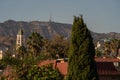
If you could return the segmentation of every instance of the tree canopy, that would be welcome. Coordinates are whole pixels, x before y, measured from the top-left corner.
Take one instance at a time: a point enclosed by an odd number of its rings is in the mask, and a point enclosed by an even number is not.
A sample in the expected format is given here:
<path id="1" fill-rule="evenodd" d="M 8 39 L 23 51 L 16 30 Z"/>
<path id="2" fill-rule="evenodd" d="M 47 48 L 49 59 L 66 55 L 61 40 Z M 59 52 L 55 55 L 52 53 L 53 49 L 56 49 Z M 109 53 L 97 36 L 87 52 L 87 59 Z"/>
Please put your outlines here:
<path id="1" fill-rule="evenodd" d="M 44 42 L 43 43 L 43 38 L 39 33 L 35 32 L 33 32 L 29 37 L 27 40 L 27 48 L 35 55 L 33 56 L 37 56 L 40 52 L 42 49 Z"/>
<path id="2" fill-rule="evenodd" d="M 69 53 L 68 57 L 69 55 L 68 59 L 69 57 L 68 68 L 68 80 L 98 80 L 97 71 L 96 64 L 94 60 L 95 51 L 94 48 L 93 40 L 91 36 L 90 32 L 87 28 L 86 24 L 85 24 L 83 19 L 82 16 L 78 17 L 75 16 L 74 18 L 74 22 L 73 23 L 71 36 L 69 49 Z"/>

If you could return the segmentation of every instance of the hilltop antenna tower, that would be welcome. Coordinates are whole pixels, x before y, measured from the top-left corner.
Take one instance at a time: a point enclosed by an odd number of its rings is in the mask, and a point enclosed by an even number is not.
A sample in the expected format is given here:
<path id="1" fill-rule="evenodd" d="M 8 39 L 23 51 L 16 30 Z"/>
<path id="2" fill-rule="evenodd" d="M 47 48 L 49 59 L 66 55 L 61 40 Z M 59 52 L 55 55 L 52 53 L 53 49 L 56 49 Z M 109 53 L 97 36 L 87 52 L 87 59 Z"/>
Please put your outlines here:
<path id="1" fill-rule="evenodd" d="M 52 15 L 50 13 L 49 22 L 52 22 Z"/>

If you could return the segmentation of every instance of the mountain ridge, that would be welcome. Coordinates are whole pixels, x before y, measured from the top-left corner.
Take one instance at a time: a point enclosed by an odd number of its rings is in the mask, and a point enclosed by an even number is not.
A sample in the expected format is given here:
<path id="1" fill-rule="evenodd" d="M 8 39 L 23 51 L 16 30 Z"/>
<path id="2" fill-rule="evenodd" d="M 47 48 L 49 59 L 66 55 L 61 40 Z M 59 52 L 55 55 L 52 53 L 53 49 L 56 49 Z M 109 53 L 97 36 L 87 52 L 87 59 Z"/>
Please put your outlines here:
<path id="1" fill-rule="evenodd" d="M 18 31 L 21 27 L 24 31 L 25 37 L 26 39 L 31 33 L 35 31 L 41 34 L 41 36 L 45 37 L 43 38 L 51 39 L 57 34 L 59 34 L 67 38 L 70 36 L 72 26 L 71 24 L 63 23 L 48 21 L 29 21 L 31 22 L 21 21 L 8 20 L 2 23 L 0 23 L 0 48 L 6 47 L 10 47 L 11 45 L 15 45 L 16 37 Z M 91 31 L 91 34 L 95 42 L 96 41 L 104 39 L 110 39 L 115 38 L 120 39 L 120 33 L 115 32 L 105 33 L 98 33 Z"/>

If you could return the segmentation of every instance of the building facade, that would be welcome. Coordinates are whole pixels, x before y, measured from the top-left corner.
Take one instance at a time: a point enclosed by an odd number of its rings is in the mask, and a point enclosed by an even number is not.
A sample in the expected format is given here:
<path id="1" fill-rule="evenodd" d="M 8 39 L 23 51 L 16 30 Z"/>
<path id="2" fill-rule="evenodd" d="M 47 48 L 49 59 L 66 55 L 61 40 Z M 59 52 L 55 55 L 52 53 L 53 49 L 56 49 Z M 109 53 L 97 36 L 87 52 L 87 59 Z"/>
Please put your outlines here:
<path id="1" fill-rule="evenodd" d="M 0 50 L 0 61 L 3 57 L 3 52 L 4 51 Z"/>
<path id="2" fill-rule="evenodd" d="M 21 28 L 18 32 L 16 42 L 16 51 L 20 46 L 24 46 L 25 41 L 24 37 L 24 33 L 22 29 Z"/>

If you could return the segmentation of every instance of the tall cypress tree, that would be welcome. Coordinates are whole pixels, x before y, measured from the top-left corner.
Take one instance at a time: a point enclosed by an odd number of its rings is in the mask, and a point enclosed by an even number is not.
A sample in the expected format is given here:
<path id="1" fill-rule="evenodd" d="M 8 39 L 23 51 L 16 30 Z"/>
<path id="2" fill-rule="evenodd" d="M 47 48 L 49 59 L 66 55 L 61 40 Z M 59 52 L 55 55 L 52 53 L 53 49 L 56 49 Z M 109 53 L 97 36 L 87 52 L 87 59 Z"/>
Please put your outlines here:
<path id="1" fill-rule="evenodd" d="M 83 19 L 81 15 L 80 17 L 74 17 L 74 21 L 73 23 L 71 37 L 70 42 L 69 53 L 68 58 L 69 56 L 68 69 L 68 80 L 98 80 L 97 70 L 95 61 L 94 60 L 95 51 L 92 37 L 91 36 L 90 32 L 87 28 L 86 24 L 85 24 Z"/>

